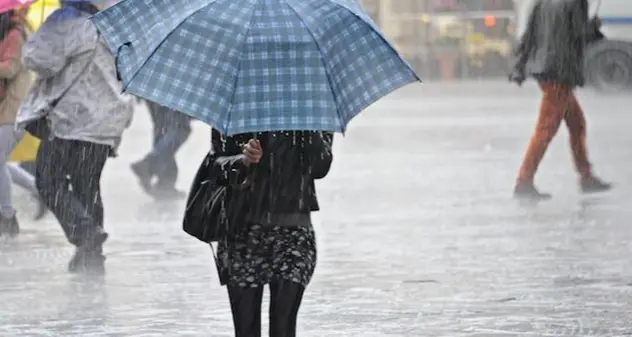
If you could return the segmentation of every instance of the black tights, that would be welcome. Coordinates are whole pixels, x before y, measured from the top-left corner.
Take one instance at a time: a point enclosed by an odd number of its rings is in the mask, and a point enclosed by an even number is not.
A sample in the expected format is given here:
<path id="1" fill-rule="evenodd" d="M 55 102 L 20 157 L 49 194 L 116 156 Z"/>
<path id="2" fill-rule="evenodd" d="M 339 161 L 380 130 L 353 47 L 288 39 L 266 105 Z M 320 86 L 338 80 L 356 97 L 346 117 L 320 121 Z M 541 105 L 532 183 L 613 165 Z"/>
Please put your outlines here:
<path id="1" fill-rule="evenodd" d="M 270 283 L 270 307 L 269 311 L 270 321 L 269 337 L 296 337 L 296 325 L 298 312 L 305 288 L 301 285 L 293 282 L 282 280 Z M 229 285 L 228 289 L 235 331 L 235 337 L 261 337 L 261 311 L 263 292 L 263 287 L 251 288 L 230 287 Z"/>

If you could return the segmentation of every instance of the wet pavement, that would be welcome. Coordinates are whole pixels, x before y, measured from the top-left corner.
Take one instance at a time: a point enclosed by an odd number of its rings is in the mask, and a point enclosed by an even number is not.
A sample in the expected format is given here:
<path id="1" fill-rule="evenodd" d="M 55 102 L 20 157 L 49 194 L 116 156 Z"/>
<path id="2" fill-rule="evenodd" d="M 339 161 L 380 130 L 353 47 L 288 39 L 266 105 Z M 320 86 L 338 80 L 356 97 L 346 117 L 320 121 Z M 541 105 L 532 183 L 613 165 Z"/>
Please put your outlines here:
<path id="1" fill-rule="evenodd" d="M 488 336 L 632 336 L 632 232 L 629 228 L 632 211 L 632 132 L 632 97 L 602 96 L 583 91 L 579 96 L 589 118 L 589 146 L 597 173 L 617 185 L 613 193 L 587 197 L 579 194 L 565 131 L 561 130 L 544 161 L 537 182 L 541 189 L 554 194 L 554 200 L 536 205 L 522 205 L 511 199 L 511 187 L 535 119 L 539 96 L 534 85 L 518 89 L 502 83 L 473 83 L 408 87 L 383 100 L 353 122 L 346 136 L 335 139 L 335 162 L 329 176 L 317 185 L 322 211 L 315 217 L 320 255 L 316 275 L 307 292 L 299 321 L 300 336 Z M 143 194 L 128 168 L 130 163 L 144 155 L 150 144 L 150 123 L 143 107 L 125 137 L 119 157 L 109 162 L 103 180 L 107 228 L 112 236 L 106 247 L 108 272 L 104 280 L 67 275 L 65 266 L 72 253 L 51 215 L 39 223 L 27 220 L 32 203 L 22 191 L 16 192 L 24 233 L 15 241 L 0 240 L 0 336 L 232 336 L 226 292 L 219 286 L 209 249 L 180 231 L 183 202 L 157 203 Z M 205 126 L 196 123 L 194 135 L 178 157 L 182 170 L 181 188 L 185 189 L 208 146 L 209 132 Z"/>

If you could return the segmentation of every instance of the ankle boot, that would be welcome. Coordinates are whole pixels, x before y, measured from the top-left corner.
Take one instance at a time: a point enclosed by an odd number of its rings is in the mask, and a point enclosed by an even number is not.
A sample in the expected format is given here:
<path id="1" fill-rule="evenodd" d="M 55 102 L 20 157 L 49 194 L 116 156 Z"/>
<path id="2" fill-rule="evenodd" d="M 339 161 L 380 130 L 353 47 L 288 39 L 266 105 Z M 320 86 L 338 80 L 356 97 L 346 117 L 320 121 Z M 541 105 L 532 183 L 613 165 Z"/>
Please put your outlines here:
<path id="1" fill-rule="evenodd" d="M 0 216 L 0 236 L 2 235 L 6 235 L 10 237 L 14 237 L 18 235 L 20 230 L 18 221 L 16 216 L 15 213 L 12 217 L 8 217 Z"/>
<path id="2" fill-rule="evenodd" d="M 551 198 L 551 194 L 539 192 L 532 183 L 518 183 L 514 190 L 514 198 L 518 199 L 527 200 L 547 200 Z"/>
<path id="3" fill-rule="evenodd" d="M 612 188 L 612 184 L 604 182 L 598 178 L 594 176 L 589 176 L 581 179 L 580 184 L 582 192 L 586 194 L 604 192 L 609 190 Z"/>
<path id="4" fill-rule="evenodd" d="M 76 250 L 68 265 L 68 271 L 72 273 L 88 273 L 103 274 L 105 271 L 105 258 L 102 247 L 104 243 L 108 238 L 108 234 L 99 227 L 96 232 L 91 235 L 84 243 L 76 247 Z"/>

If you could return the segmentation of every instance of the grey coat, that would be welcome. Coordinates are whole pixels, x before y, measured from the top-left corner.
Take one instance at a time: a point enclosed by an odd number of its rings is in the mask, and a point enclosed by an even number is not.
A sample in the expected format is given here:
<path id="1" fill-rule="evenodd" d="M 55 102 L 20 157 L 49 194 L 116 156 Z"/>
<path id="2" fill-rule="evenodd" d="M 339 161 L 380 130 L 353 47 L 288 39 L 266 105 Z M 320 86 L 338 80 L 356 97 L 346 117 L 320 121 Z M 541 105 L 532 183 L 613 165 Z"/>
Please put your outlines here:
<path id="1" fill-rule="evenodd" d="M 37 74 L 38 79 L 27 95 L 18 113 L 17 126 L 22 127 L 32 120 L 46 115 L 53 135 L 59 138 L 85 141 L 117 147 L 123 132 L 131 122 L 133 107 L 133 98 L 122 93 L 122 88 L 116 77 L 115 62 L 93 24 L 88 19 L 88 15 L 73 8 L 67 7 L 54 12 L 37 32 L 31 36 L 24 46 L 22 56 L 24 65 Z"/>
<path id="2" fill-rule="evenodd" d="M 521 38 L 516 55 L 515 72 L 541 80 L 567 84 L 572 88 L 584 85 L 585 80 L 584 75 L 583 57 L 587 38 L 587 32 L 590 25 L 587 0 L 539 0 L 533 8 L 525 32 Z"/>

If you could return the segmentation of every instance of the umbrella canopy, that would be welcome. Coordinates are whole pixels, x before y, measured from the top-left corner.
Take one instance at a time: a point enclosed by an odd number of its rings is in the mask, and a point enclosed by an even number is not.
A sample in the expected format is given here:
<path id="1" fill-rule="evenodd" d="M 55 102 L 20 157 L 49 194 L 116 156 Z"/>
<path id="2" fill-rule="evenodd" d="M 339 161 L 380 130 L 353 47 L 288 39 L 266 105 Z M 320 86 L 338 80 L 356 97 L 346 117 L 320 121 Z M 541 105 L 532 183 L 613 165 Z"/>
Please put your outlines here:
<path id="1" fill-rule="evenodd" d="M 91 18 L 117 57 L 117 69 L 127 92 L 183 112 L 212 125 L 226 134 L 266 131 L 293 130 L 344 131 L 349 121 L 369 105 L 399 87 L 419 80 L 410 66 L 402 59 L 359 5 L 353 0 L 124 0 Z"/>
<path id="2" fill-rule="evenodd" d="M 14 9 L 20 7 L 27 6 L 34 2 L 36 0 L 0 0 L 0 13 L 6 12 L 12 9 Z"/>

